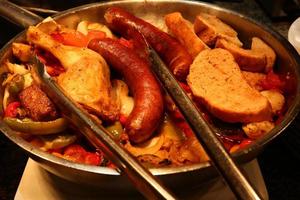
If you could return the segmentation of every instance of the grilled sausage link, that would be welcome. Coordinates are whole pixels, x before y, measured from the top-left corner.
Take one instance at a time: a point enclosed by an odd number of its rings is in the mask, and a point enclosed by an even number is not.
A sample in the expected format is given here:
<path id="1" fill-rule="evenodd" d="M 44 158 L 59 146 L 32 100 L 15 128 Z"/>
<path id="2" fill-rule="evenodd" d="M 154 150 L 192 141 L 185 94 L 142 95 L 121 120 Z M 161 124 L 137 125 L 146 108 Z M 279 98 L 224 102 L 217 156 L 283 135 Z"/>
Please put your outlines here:
<path id="1" fill-rule="evenodd" d="M 145 37 L 147 41 L 158 53 L 176 77 L 177 79 L 186 81 L 185 80 L 192 62 L 192 57 L 182 45 L 169 35 L 147 22 L 137 17 L 120 8 L 116 7 L 110 7 L 105 13 L 104 17 L 109 26 L 112 30 L 117 32 L 123 36 L 128 34 L 128 30 L 135 28 L 142 33 Z"/>
<path id="2" fill-rule="evenodd" d="M 88 46 L 91 49 L 101 54 L 111 67 L 123 75 L 128 86 L 133 95 L 135 104 L 133 109 L 128 118 L 125 125 L 125 130 L 129 137 L 130 141 L 137 143 L 147 140 L 154 132 L 163 116 L 164 109 L 162 92 L 159 84 L 145 59 L 139 57 L 135 51 L 119 43 L 119 41 L 112 39 L 107 38 L 103 39 L 95 39 L 90 42 Z"/>

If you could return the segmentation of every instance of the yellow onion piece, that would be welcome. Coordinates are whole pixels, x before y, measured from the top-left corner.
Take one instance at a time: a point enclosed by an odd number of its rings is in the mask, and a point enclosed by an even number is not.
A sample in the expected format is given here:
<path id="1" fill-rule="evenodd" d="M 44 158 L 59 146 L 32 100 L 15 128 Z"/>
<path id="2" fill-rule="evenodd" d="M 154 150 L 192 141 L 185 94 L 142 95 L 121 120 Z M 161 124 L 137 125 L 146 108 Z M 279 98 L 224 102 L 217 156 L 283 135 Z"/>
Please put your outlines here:
<path id="1" fill-rule="evenodd" d="M 184 135 L 175 125 L 168 116 L 166 116 L 163 124 L 160 129 L 160 133 L 161 131 L 165 136 L 166 138 L 177 141 L 181 141 L 185 139 Z"/>
<path id="2" fill-rule="evenodd" d="M 164 135 L 161 133 L 160 133 L 151 139 L 145 142 L 134 146 L 129 143 L 129 142 L 125 144 L 125 148 L 132 154 L 137 157 L 137 156 L 149 154 L 155 154 L 162 146 L 164 142 Z"/>

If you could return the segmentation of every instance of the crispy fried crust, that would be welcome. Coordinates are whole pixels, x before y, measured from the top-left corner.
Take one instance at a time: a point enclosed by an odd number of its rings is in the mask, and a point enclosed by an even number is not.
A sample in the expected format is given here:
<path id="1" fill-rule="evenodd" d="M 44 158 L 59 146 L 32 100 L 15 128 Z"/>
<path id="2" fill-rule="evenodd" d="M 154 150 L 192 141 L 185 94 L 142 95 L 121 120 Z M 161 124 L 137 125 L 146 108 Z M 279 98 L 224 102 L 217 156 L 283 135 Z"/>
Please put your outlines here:
<path id="1" fill-rule="evenodd" d="M 26 110 L 26 111 L 29 115 L 34 121 L 43 121 L 52 120 L 56 118 L 57 116 L 57 112 L 54 105 L 44 92 L 36 85 L 31 85 L 23 90 L 19 95 L 19 98 L 22 105 Z"/>
<path id="2" fill-rule="evenodd" d="M 165 16 L 165 22 L 170 32 L 178 39 L 181 44 L 185 46 L 191 56 L 194 58 L 203 50 L 208 48 L 205 43 L 200 40 L 195 33 L 193 29 L 193 25 L 182 17 L 181 13 L 177 12 L 175 12 L 169 14 Z"/>
<path id="3" fill-rule="evenodd" d="M 195 97 L 199 99 L 215 117 L 227 122 L 242 122 L 247 123 L 267 120 L 271 119 L 271 106 L 267 99 L 249 85 L 243 77 L 239 68 L 232 55 L 226 50 L 217 48 L 215 49 L 202 51 L 196 58 L 190 68 L 190 72 L 187 78 L 187 82 L 191 89 Z"/>

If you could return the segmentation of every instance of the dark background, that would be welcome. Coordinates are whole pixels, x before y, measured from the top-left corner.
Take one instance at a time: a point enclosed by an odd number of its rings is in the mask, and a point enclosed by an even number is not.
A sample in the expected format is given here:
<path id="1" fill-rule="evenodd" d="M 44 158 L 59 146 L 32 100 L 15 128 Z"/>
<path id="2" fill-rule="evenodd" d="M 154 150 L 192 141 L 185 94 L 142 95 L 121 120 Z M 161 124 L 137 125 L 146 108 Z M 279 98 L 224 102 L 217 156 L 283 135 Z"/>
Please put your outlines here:
<path id="1" fill-rule="evenodd" d="M 270 144 L 258 158 L 262 173 L 264 177 L 269 196 L 271 200 L 275 199 L 281 200 L 286 199 L 290 200 L 295 199 L 300 199 L 300 165 L 298 164 L 300 160 L 300 124 L 300 117 L 298 116 L 294 122 L 277 138 Z M 299 11 L 297 5 L 292 5 L 283 1 L 268 1 L 237 0 L 233 1 L 210 1 L 215 4 L 234 10 L 251 17 L 276 30 L 285 37 L 287 37 L 288 28 L 293 20 L 299 15 Z M 25 166 L 28 157 L 25 153 L 0 133 L 0 199 L 13 199 Z M 13 2 L 27 6 L 37 6 L 45 8 L 50 8 L 56 10 L 61 10 L 88 2 L 88 3 L 93 1 L 68 1 L 68 3 L 63 3 L 59 4 L 54 1 L 25 1 L 16 0 Z M 21 30 L 0 18 L 0 47 Z M 275 8 L 276 2 L 283 2 L 279 10 Z M 290 16 L 286 15 L 290 12 Z"/>

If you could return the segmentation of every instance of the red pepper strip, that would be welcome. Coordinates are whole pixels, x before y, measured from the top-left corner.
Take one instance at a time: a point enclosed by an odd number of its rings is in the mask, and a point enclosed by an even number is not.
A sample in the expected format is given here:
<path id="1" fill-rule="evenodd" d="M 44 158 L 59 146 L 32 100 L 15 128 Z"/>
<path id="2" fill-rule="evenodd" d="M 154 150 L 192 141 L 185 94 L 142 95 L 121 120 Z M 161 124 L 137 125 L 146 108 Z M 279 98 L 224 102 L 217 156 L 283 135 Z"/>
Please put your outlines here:
<path id="1" fill-rule="evenodd" d="M 106 33 L 101 31 L 95 30 L 90 30 L 89 32 L 88 30 L 87 39 L 88 37 L 88 42 L 92 40 L 93 39 L 102 39 L 106 37 Z"/>
<path id="2" fill-rule="evenodd" d="M 85 161 L 84 163 L 86 164 L 95 165 L 99 166 L 102 162 L 103 157 L 98 155 L 97 153 L 86 152 L 85 157 Z"/>
<path id="3" fill-rule="evenodd" d="M 80 47 L 86 47 L 91 39 L 101 39 L 106 37 L 106 35 L 104 32 L 100 31 L 93 30 L 89 31 L 87 35 L 82 34 L 81 32 L 77 31 L 73 30 L 75 31 L 61 32 L 57 32 L 51 33 L 51 37 L 57 41 L 65 45 Z"/>
<path id="4" fill-rule="evenodd" d="M 127 117 L 126 116 L 121 114 L 119 118 L 119 120 L 122 126 L 125 126 L 127 119 Z"/>
<path id="5" fill-rule="evenodd" d="M 76 162 L 81 163 L 92 165 L 99 165 L 101 164 L 103 160 L 103 156 L 98 153 L 92 153 L 85 150 L 84 148 L 77 144 L 73 144 L 73 145 L 68 146 L 64 152 L 63 156 L 67 158 Z"/>
<path id="6" fill-rule="evenodd" d="M 65 70 L 58 59 L 53 55 L 50 52 L 42 50 L 43 49 L 35 49 L 36 53 L 41 61 L 46 67 L 47 73 L 51 76 L 57 76 L 62 73 L 66 71 Z"/>
<path id="7" fill-rule="evenodd" d="M 180 82 L 179 82 L 181 87 L 188 93 L 191 93 L 191 89 L 190 88 L 186 83 Z"/>
<path id="8" fill-rule="evenodd" d="M 244 148 L 253 142 L 253 140 L 248 139 L 244 139 L 240 144 L 240 148 L 243 149 Z"/>
<path id="9" fill-rule="evenodd" d="M 69 32 L 57 32 L 51 33 L 52 38 L 61 43 L 65 45 L 80 47 L 86 47 L 88 43 L 88 40 L 86 36 L 80 32 L 76 31 L 71 31 Z"/>
<path id="10" fill-rule="evenodd" d="M 261 83 L 261 87 L 262 85 L 263 89 L 267 90 L 271 89 L 275 89 L 283 91 L 284 90 L 285 82 L 282 80 L 281 80 L 279 76 L 272 71 L 270 71 L 266 76 L 266 77 Z"/>
<path id="11" fill-rule="evenodd" d="M 46 66 L 46 70 L 49 75 L 53 77 L 53 76 L 57 76 L 66 71 L 65 70 L 65 69 L 61 67 L 58 67 Z"/>
<path id="12" fill-rule="evenodd" d="M 232 153 L 238 150 L 245 148 L 254 141 L 249 139 L 245 139 L 239 144 L 237 144 L 231 147 L 233 148 L 230 149 L 230 153 Z"/>
<path id="13" fill-rule="evenodd" d="M 7 117 L 16 118 L 18 113 L 17 111 L 17 107 L 18 109 L 21 105 L 20 102 L 12 102 L 8 104 L 6 110 L 5 108 L 5 112 L 4 116 Z"/>

